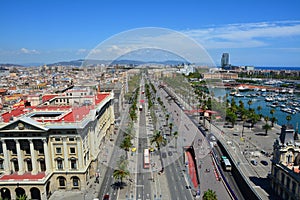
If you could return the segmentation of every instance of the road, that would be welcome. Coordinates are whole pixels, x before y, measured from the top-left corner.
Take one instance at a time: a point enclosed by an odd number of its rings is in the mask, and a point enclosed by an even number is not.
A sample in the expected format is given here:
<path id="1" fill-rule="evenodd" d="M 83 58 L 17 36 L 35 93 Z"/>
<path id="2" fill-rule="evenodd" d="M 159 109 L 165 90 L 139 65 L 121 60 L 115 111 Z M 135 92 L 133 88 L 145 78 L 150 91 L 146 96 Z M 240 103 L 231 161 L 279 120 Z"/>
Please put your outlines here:
<path id="1" fill-rule="evenodd" d="M 144 169 L 144 167 L 143 162 L 144 164 L 143 153 L 144 149 L 149 147 L 147 136 L 146 125 L 145 106 L 147 106 L 146 102 L 145 101 L 145 94 L 140 93 L 140 100 L 144 100 L 145 104 L 144 102 L 143 108 L 139 113 L 139 118 L 138 139 L 138 156 L 137 165 L 136 186 L 136 199 L 141 200 L 150 200 L 152 196 L 151 189 L 150 180 L 151 182 L 151 174 L 150 169 Z M 144 79 L 142 79 L 140 88 L 144 88 L 143 87 L 144 83 Z"/>

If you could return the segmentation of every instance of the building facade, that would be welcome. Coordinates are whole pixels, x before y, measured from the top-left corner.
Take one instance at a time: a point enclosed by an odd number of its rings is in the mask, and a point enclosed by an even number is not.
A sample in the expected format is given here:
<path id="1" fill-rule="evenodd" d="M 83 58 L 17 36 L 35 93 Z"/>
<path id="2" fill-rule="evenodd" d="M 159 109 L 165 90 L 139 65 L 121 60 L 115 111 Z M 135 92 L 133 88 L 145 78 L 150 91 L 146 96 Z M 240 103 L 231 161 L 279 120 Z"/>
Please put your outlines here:
<path id="1" fill-rule="evenodd" d="M 78 191 L 85 190 L 88 182 L 95 174 L 99 168 L 98 161 L 101 145 L 113 134 L 115 121 L 114 117 L 113 102 L 114 95 L 112 92 L 102 93 L 89 89 L 77 89 L 67 91 L 61 95 L 57 95 L 40 105 L 27 107 L 22 106 L 3 114 L 0 125 L 0 193 L 2 198 L 13 199 L 24 194 L 30 199 L 48 199 L 53 192 L 59 190 L 73 190 Z"/>
<path id="2" fill-rule="evenodd" d="M 271 187 L 274 193 L 281 199 L 292 200 L 296 200 L 300 199 L 300 140 L 297 138 L 297 134 L 291 126 L 287 126 L 283 125 L 281 131 L 280 137 L 275 141 L 273 146 L 274 148 L 274 154 L 272 162 L 272 169 L 270 179 L 271 177 Z"/>

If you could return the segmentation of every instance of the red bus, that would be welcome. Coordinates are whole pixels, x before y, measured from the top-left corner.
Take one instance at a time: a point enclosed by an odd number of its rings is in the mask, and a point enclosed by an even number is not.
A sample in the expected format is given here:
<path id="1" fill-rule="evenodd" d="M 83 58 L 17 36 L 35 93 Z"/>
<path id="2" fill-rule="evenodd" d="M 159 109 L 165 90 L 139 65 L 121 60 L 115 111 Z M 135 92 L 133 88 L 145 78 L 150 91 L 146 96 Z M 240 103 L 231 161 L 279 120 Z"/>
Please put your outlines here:
<path id="1" fill-rule="evenodd" d="M 144 167 L 145 169 L 149 169 L 150 165 L 150 158 L 149 149 L 144 149 Z"/>

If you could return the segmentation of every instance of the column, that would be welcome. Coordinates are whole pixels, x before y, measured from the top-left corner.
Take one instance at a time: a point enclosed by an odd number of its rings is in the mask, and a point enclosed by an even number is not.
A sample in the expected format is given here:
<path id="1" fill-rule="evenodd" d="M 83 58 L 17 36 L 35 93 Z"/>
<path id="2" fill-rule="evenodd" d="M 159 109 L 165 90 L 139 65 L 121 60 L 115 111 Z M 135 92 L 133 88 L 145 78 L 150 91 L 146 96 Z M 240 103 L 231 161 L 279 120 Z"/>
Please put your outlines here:
<path id="1" fill-rule="evenodd" d="M 15 139 L 17 152 L 17 156 L 19 169 L 18 174 L 20 175 L 24 173 L 24 164 L 23 157 L 20 146 L 19 140 Z"/>
<path id="2" fill-rule="evenodd" d="M 51 172 L 52 168 L 51 165 L 50 156 L 48 148 L 47 139 L 43 139 L 43 144 L 45 159 L 46 169 L 46 173 L 47 173 Z"/>
<path id="3" fill-rule="evenodd" d="M 78 163 L 78 168 L 79 170 L 83 168 L 83 161 L 82 150 L 82 146 L 80 141 L 80 137 L 78 137 L 76 138 L 77 142 L 77 149 Z"/>
<path id="4" fill-rule="evenodd" d="M 7 146 L 5 140 L 3 139 L 0 141 L 2 142 L 2 146 L 4 157 L 4 164 L 5 174 L 10 174 L 10 169 L 11 171 L 10 167 L 10 163 L 9 156 L 7 149 Z"/>
<path id="5" fill-rule="evenodd" d="M 69 169 L 68 154 L 67 141 L 67 137 L 63 137 L 63 139 L 62 137 L 63 141 L 64 155 L 64 169 L 67 171 Z"/>
<path id="6" fill-rule="evenodd" d="M 35 153 L 33 141 L 32 139 L 29 139 L 30 149 L 31 158 L 32 166 L 32 174 L 37 174 L 38 170 L 36 169 L 38 169 L 37 164 L 36 151 Z"/>

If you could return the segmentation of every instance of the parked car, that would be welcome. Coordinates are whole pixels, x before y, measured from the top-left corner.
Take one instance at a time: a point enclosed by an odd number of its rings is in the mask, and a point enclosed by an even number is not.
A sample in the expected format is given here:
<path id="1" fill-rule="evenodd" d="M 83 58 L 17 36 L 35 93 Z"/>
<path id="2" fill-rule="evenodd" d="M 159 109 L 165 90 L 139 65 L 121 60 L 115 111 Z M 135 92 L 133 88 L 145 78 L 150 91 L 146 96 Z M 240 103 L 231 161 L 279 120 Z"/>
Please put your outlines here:
<path id="1" fill-rule="evenodd" d="M 109 195 L 107 193 L 105 196 L 104 194 L 103 200 L 109 200 Z"/>

